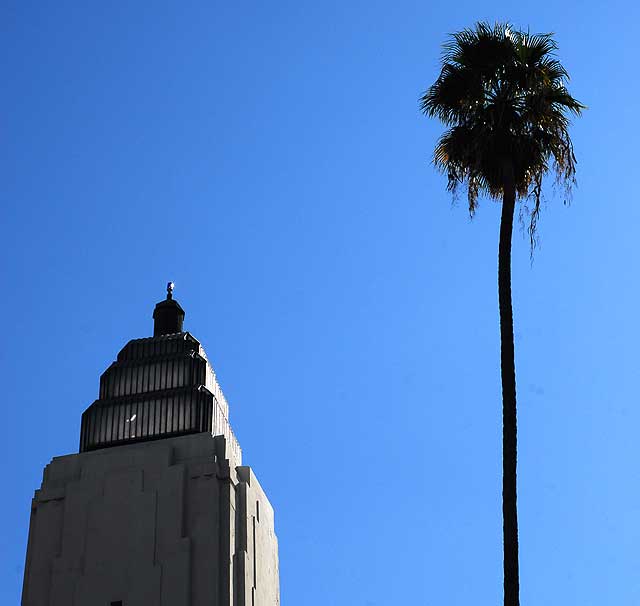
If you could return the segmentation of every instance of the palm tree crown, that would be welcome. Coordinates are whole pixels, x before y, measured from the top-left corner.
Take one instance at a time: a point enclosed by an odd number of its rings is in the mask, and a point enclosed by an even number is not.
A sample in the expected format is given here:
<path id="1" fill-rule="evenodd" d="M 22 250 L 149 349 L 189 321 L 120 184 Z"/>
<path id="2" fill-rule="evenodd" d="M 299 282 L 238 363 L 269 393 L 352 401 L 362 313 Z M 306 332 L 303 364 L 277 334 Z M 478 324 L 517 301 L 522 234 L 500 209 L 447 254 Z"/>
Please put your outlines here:
<path id="1" fill-rule="evenodd" d="M 517 197 L 531 196 L 533 200 L 530 230 L 533 245 L 541 197 L 542 179 L 552 163 L 559 183 L 565 185 L 568 193 L 574 181 L 576 159 L 568 132 L 569 121 L 567 114 L 579 115 L 585 107 L 571 96 L 565 86 L 569 74 L 554 56 L 557 46 L 551 34 L 531 34 L 512 30 L 508 24 L 497 24 L 492 27 L 480 22 L 472 29 L 466 29 L 452 35 L 444 48 L 442 70 L 437 80 L 420 99 L 421 110 L 427 115 L 438 118 L 449 127 L 436 145 L 434 162 L 448 177 L 448 188 L 454 192 L 460 184 L 466 184 L 470 214 L 474 213 L 480 192 L 495 198 L 503 197 L 506 175 L 513 179 Z"/>

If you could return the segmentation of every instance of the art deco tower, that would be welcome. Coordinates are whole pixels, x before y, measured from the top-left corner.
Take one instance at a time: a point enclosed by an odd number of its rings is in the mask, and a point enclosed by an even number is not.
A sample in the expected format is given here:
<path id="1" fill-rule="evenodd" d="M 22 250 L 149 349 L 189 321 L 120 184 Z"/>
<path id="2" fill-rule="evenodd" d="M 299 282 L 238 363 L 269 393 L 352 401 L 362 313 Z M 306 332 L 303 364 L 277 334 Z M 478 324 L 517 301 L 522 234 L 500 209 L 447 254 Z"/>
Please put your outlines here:
<path id="1" fill-rule="evenodd" d="M 55 458 L 45 467 L 42 485 L 33 497 L 22 599 L 23 606 L 275 606 L 279 604 L 278 552 L 273 510 L 250 467 L 242 466 L 241 450 L 229 423 L 229 408 L 200 342 L 183 329 L 184 311 L 172 297 L 171 283 L 166 300 L 157 304 L 154 311 L 154 337 L 130 340 L 101 378 L 99 397 L 82 415 L 79 453 Z"/>

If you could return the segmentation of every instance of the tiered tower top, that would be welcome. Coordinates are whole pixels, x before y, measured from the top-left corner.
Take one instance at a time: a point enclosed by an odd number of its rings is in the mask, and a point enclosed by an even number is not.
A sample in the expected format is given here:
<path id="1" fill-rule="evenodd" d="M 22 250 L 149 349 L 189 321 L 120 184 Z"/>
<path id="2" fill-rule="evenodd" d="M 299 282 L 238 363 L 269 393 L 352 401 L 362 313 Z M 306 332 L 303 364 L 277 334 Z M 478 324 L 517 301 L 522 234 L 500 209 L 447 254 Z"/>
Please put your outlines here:
<path id="1" fill-rule="evenodd" d="M 99 399 L 93 402 L 82 415 L 80 443 L 80 452 L 195 433 L 206 432 L 227 437 L 227 447 L 241 465 L 241 450 L 230 426 L 228 405 L 211 366 L 199 341 L 183 330 L 184 310 L 173 298 L 173 283 L 168 283 L 167 298 L 156 305 L 154 312 L 154 337 L 130 340 L 100 379 Z"/>

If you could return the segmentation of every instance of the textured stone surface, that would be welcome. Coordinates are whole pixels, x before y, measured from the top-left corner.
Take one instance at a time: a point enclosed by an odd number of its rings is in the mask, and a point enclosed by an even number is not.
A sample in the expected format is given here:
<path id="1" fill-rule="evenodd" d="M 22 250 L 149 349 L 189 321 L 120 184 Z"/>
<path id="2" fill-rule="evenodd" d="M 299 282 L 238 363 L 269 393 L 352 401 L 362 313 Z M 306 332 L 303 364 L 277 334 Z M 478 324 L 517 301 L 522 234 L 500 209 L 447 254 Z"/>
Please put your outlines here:
<path id="1" fill-rule="evenodd" d="M 273 606 L 279 605 L 278 551 L 272 507 L 249 467 L 237 467 L 235 458 L 226 454 L 225 437 L 203 433 L 54 458 L 45 469 L 42 486 L 35 494 L 32 504 L 22 606 L 106 606 L 121 600 L 123 606 Z"/>

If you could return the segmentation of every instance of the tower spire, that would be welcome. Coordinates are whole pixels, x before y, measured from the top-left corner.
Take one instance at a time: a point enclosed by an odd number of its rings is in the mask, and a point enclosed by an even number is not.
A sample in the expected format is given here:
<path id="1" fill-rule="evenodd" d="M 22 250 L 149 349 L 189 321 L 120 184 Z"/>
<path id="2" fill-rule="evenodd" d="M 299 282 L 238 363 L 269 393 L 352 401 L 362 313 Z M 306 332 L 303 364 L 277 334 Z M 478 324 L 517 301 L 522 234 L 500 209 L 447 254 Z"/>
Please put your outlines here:
<path id="1" fill-rule="evenodd" d="M 177 301 L 173 299 L 174 282 L 167 282 L 167 295 L 165 300 L 156 304 L 153 314 L 154 324 L 154 338 L 161 335 L 178 333 L 183 331 L 183 322 L 185 313 Z"/>

